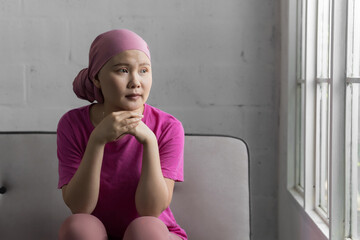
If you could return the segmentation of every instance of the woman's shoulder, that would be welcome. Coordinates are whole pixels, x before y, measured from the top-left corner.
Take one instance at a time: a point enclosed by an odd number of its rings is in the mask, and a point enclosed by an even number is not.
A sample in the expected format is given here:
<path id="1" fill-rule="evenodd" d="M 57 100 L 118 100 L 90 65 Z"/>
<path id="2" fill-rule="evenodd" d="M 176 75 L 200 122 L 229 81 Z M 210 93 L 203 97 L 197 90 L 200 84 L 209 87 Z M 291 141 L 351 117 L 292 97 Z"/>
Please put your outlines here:
<path id="1" fill-rule="evenodd" d="M 172 133 L 184 134 L 184 129 L 182 124 L 180 120 L 179 120 L 174 116 L 158 108 L 148 105 L 146 107 L 146 111 L 148 111 L 144 114 L 147 115 L 147 120 L 146 124 L 151 128 L 158 137 L 163 136 L 171 132 Z"/>
<path id="2" fill-rule="evenodd" d="M 150 118 L 153 120 L 155 120 L 156 119 L 158 124 L 181 124 L 180 120 L 179 120 L 174 116 L 158 108 L 147 104 L 146 106 L 146 110 L 149 117 Z"/>
<path id="3" fill-rule="evenodd" d="M 66 112 L 60 119 L 58 124 L 58 128 L 68 126 L 70 123 L 71 125 L 78 124 L 83 124 L 87 119 L 89 115 L 89 109 L 91 105 L 88 105 L 84 106 L 72 109 Z"/>

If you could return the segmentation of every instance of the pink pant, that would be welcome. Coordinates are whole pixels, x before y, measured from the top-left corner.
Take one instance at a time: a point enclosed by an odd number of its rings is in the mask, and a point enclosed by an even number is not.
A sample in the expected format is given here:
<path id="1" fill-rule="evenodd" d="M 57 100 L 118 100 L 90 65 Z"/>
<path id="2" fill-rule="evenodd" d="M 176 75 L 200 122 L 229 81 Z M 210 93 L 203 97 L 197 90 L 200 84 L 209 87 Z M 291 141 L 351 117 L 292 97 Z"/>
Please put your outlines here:
<path id="1" fill-rule="evenodd" d="M 68 217 L 62 225 L 59 232 L 59 240 L 107 240 L 108 238 L 106 231 L 104 226 L 100 220 L 94 216 L 89 214 L 75 214 Z M 155 217 L 146 216 L 144 217 L 140 217 L 136 219 L 130 223 L 125 232 L 123 240 L 182 240 L 179 236 L 169 232 L 165 224 L 159 219 Z"/>

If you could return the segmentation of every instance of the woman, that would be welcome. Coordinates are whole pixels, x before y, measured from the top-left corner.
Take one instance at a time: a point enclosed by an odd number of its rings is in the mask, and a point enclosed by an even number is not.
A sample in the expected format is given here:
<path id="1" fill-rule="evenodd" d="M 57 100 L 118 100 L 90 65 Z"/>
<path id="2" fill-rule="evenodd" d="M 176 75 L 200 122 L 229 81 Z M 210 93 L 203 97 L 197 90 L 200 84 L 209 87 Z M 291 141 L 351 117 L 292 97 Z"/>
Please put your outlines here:
<path id="1" fill-rule="evenodd" d="M 59 121 L 57 135 L 59 166 L 59 186 L 62 190 L 64 201 L 73 213 L 60 227 L 59 239 L 79 239 L 83 240 L 102 239 L 157 239 L 187 239 L 185 231 L 177 224 L 169 206 L 172 198 L 175 181 L 183 181 L 183 159 L 184 131 L 181 123 L 174 117 L 158 109 L 146 104 L 152 84 L 151 59 L 147 44 L 141 37 L 129 30 L 121 29 L 106 32 L 98 36 L 91 45 L 89 57 L 89 67 L 82 70 L 73 82 L 74 91 L 79 98 L 98 102 L 68 112 Z"/>

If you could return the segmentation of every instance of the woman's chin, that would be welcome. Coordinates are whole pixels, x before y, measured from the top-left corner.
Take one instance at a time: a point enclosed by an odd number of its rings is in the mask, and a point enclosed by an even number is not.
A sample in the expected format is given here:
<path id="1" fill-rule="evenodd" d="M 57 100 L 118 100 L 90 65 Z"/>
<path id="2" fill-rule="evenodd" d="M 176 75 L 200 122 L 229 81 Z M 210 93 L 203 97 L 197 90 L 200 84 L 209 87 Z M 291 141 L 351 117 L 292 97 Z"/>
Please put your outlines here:
<path id="1" fill-rule="evenodd" d="M 144 102 L 142 101 L 134 101 L 132 102 L 128 101 L 122 102 L 113 102 L 107 105 L 105 100 L 104 104 L 109 106 L 106 108 L 112 109 L 112 111 L 131 111 L 142 110 L 144 105 Z"/>
<path id="2" fill-rule="evenodd" d="M 120 106 L 119 107 L 119 108 L 124 110 L 125 111 L 134 111 L 142 109 L 144 104 L 142 103 L 138 103 L 136 104 L 123 104 Z"/>

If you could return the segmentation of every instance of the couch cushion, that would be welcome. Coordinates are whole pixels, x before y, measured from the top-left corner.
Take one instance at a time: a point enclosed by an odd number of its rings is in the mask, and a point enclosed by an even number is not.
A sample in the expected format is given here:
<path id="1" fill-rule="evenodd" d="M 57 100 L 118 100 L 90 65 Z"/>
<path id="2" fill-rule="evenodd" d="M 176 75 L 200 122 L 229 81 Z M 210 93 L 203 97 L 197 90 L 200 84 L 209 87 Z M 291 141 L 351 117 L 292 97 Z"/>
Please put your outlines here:
<path id="1" fill-rule="evenodd" d="M 57 189 L 58 172 L 57 174 L 56 134 L 0 134 L 0 150 L 1 154 L 0 169 L 0 185 L 6 186 L 7 192 L 0 196 L 0 239 L 8 240 L 31 239 L 57 239 L 57 233 L 61 223 L 70 212 L 62 201 L 61 191 Z"/>
<path id="2" fill-rule="evenodd" d="M 177 221 L 187 232 L 190 240 L 232 240 L 239 239 L 243 240 L 250 239 L 249 191 L 248 160 L 248 150 L 246 145 L 242 140 L 229 137 L 217 136 L 186 136 L 184 158 L 184 162 L 185 182 L 175 185 L 174 193 L 171 208 Z"/>
<path id="3" fill-rule="evenodd" d="M 190 240 L 218 240 L 249 239 L 250 228 L 249 215 L 248 155 L 246 144 L 241 140 L 230 137 L 187 135 L 185 139 L 184 167 L 185 175 L 185 183 L 176 183 L 171 208 L 178 222 L 187 232 Z M 29 239 L 34 240 L 57 239 L 57 232 L 63 220 L 71 213 L 63 202 L 60 190 L 57 189 L 58 174 L 57 170 L 58 164 L 56 153 L 56 134 L 50 134 L 17 134 L 1 133 L 0 138 L 0 187 L 5 186 L 8 191 L 4 194 L 0 194 L 0 239 L 9 240 Z"/>

